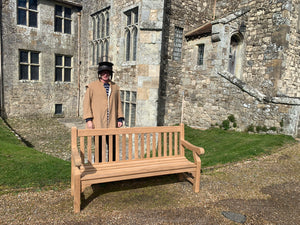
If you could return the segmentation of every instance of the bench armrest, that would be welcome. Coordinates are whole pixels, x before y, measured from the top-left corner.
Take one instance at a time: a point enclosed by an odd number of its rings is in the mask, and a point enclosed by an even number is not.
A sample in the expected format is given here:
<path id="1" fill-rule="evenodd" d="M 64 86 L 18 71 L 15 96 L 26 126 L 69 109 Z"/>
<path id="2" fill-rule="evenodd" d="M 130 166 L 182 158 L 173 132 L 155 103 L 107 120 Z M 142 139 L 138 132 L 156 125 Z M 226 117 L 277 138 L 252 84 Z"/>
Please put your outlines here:
<path id="1" fill-rule="evenodd" d="M 183 146 L 184 147 L 198 154 L 199 155 L 204 154 L 205 152 L 205 150 L 203 148 L 196 146 L 185 140 L 181 139 L 181 143 Z"/>
<path id="2" fill-rule="evenodd" d="M 72 147 L 72 158 L 73 162 L 76 167 L 80 167 L 81 165 L 81 158 L 79 154 L 78 149 L 77 147 Z"/>

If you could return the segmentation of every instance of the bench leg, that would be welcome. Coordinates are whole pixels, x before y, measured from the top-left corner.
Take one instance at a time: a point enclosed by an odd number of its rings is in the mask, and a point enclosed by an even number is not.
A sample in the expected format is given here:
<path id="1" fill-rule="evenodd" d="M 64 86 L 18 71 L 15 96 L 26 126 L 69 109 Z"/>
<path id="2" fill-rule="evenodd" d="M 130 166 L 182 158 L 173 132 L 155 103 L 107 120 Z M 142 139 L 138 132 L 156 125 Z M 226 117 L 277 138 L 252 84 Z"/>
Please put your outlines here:
<path id="1" fill-rule="evenodd" d="M 201 160 L 199 156 L 194 153 L 194 157 L 196 160 L 196 170 L 194 174 L 194 178 L 193 187 L 194 192 L 197 193 L 200 191 L 200 182 L 201 166 Z"/>
<path id="2" fill-rule="evenodd" d="M 81 194 L 81 188 L 80 179 L 80 175 L 79 173 L 75 175 L 74 175 L 73 179 L 74 185 L 74 193 L 73 191 L 74 197 L 74 213 L 78 213 L 80 212 Z"/>
<path id="3" fill-rule="evenodd" d="M 196 171 L 194 179 L 193 188 L 194 192 L 197 193 L 200 191 L 200 170 L 198 171 Z"/>

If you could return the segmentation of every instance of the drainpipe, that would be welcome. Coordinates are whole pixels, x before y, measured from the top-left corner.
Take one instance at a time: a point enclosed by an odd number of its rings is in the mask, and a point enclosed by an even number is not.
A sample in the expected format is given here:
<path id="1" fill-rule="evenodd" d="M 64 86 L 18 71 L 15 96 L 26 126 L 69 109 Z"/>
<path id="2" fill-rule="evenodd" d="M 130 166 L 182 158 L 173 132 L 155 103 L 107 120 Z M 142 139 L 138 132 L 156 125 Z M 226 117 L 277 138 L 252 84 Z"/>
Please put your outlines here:
<path id="1" fill-rule="evenodd" d="M 78 78 L 78 89 L 77 98 L 78 102 L 77 109 L 77 115 L 79 118 L 80 112 L 80 102 L 81 104 L 80 99 L 80 78 L 81 56 L 80 57 L 81 51 L 81 12 L 78 12 L 78 43 L 78 64 L 77 68 L 78 72 L 77 70 Z"/>
<path id="2" fill-rule="evenodd" d="M 213 16 L 212 20 L 215 20 L 215 16 L 216 6 L 216 0 L 214 0 L 213 12 Z"/>

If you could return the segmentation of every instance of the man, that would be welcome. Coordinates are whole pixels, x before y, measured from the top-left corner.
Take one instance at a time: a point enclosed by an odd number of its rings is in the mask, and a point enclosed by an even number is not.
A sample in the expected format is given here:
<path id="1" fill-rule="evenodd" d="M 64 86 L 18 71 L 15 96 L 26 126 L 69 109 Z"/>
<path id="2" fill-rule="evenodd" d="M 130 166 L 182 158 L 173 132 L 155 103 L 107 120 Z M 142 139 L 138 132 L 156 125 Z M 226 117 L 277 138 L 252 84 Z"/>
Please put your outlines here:
<path id="1" fill-rule="evenodd" d="M 88 85 L 84 98 L 83 107 L 83 117 L 86 121 L 86 125 L 88 129 L 107 128 L 111 128 L 122 127 L 124 119 L 120 97 L 119 86 L 114 83 L 111 80 L 113 72 L 113 64 L 109 62 L 100 62 L 98 68 L 98 80 L 93 82 Z M 102 139 L 100 136 L 99 141 L 99 162 L 102 162 L 102 156 L 101 151 L 102 143 Z M 113 136 L 113 160 L 115 160 L 115 136 Z M 108 144 L 108 135 L 106 141 Z"/>

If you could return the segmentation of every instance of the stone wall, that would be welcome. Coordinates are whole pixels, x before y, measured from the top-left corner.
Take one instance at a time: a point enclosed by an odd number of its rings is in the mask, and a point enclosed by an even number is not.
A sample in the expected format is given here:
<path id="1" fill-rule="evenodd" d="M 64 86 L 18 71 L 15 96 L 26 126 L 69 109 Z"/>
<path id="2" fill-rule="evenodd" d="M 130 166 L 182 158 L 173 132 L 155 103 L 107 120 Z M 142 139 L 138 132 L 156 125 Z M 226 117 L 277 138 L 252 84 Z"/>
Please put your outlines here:
<path id="1" fill-rule="evenodd" d="M 297 9 L 289 2 L 243 1 L 240 5 L 233 1 L 218 1 L 216 12 L 217 21 L 205 20 L 212 23 L 212 35 L 218 35 L 219 41 L 213 41 L 212 36 L 199 38 L 191 41 L 184 41 L 183 48 L 183 60 L 178 63 L 171 60 L 172 48 L 170 47 L 168 53 L 169 60 L 167 65 L 166 98 L 166 112 L 164 123 L 171 124 L 180 122 L 181 110 L 183 106 L 183 122 L 193 126 L 207 128 L 216 124 L 220 124 L 231 114 L 237 118 L 238 130 L 244 130 L 250 125 L 257 126 L 276 127 L 279 132 L 291 135 L 297 135 L 299 116 L 299 90 L 298 66 L 296 62 L 300 56 L 296 54 L 298 33 L 290 34 L 295 27 L 298 17 L 290 17 Z M 257 99 L 238 86 L 221 76 L 222 72 L 228 70 L 229 48 L 231 35 L 237 33 L 243 36 L 243 59 L 242 63 L 243 71 L 240 77 L 241 81 L 249 85 L 255 91 L 262 93 L 267 99 L 278 96 L 296 97 L 292 104 L 285 102 L 274 102 Z M 204 66 L 197 66 L 197 44 L 205 44 Z M 246 25 L 246 29 L 242 34 L 239 30 L 242 24 Z M 185 21 L 184 27 L 187 31 L 189 27 Z M 290 39 L 294 40 L 291 46 Z"/>
<path id="2" fill-rule="evenodd" d="M 72 5 L 72 35 L 54 32 L 54 14 L 55 2 L 46 1 L 40 0 L 38 8 L 38 27 L 36 28 L 26 26 L 18 25 L 16 15 L 17 10 L 16 1 L 5 1 L 2 10 L 2 40 L 4 44 L 2 46 L 3 66 L 2 70 L 3 82 L 5 111 L 5 115 L 10 117 L 23 116 L 54 116 L 55 104 L 62 104 L 64 116 L 76 116 L 78 107 L 77 94 L 78 79 L 77 68 L 78 61 L 77 60 L 77 16 L 78 8 Z M 19 80 L 19 50 L 39 51 L 39 80 Z M 59 54 L 72 56 L 72 68 L 71 82 L 55 82 L 55 54 Z"/>

